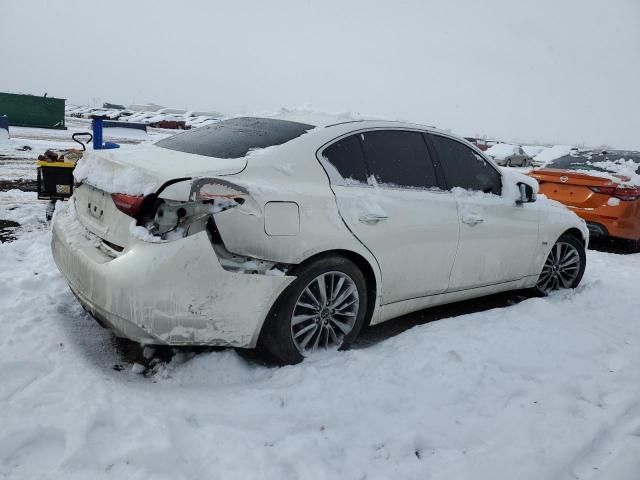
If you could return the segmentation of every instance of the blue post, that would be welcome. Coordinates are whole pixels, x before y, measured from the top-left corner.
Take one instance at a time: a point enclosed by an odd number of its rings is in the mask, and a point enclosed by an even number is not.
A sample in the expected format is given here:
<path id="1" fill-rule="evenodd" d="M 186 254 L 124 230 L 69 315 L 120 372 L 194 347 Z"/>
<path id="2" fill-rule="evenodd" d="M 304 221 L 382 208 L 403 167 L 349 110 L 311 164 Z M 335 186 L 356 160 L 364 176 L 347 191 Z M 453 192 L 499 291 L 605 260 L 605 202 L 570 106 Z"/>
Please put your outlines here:
<path id="1" fill-rule="evenodd" d="M 95 116 L 92 120 L 93 142 L 93 150 L 103 149 L 103 119 Z"/>
<path id="2" fill-rule="evenodd" d="M 103 118 L 95 116 L 92 120 L 93 142 L 93 150 L 104 149 L 108 149 L 119 148 L 119 144 L 108 142 L 103 143 Z"/>

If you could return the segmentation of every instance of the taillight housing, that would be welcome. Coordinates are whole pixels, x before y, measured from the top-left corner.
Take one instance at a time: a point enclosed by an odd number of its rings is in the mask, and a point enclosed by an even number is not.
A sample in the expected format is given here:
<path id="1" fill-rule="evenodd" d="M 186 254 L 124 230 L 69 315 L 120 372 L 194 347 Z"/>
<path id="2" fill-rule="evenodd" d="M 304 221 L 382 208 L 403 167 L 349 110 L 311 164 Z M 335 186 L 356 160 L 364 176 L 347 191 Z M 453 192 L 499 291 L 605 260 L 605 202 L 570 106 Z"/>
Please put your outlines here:
<path id="1" fill-rule="evenodd" d="M 624 201 L 634 201 L 640 199 L 640 186 L 606 186 L 602 187 L 591 187 L 592 191 L 614 197 Z"/>
<path id="2" fill-rule="evenodd" d="M 189 193 L 181 196 L 174 192 L 173 196 L 181 200 L 173 200 L 161 197 L 160 192 L 144 196 L 134 196 L 123 194 L 113 194 L 112 198 L 118 209 L 135 219 L 136 223 L 130 229 L 132 234 L 145 241 L 171 241 L 191 235 L 207 229 L 207 225 L 211 216 L 244 204 L 249 197 L 247 189 L 222 179 L 212 178 L 194 178 L 189 186 Z"/>
<path id="3" fill-rule="evenodd" d="M 111 196 L 114 203 L 118 209 L 127 215 L 135 219 L 137 219 L 141 209 L 143 203 L 145 198 L 143 195 L 138 195 L 136 196 L 119 193 L 115 193 L 111 195 Z"/>

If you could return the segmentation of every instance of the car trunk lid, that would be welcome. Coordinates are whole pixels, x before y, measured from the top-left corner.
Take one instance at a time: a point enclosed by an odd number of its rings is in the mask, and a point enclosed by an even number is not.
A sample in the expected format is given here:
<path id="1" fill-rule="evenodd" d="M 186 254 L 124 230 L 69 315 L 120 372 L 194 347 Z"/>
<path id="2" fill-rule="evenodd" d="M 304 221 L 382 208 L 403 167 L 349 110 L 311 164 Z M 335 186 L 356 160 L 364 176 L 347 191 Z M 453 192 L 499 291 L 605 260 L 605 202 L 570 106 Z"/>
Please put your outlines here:
<path id="1" fill-rule="evenodd" d="M 540 185 L 540 192 L 548 197 L 561 202 L 565 205 L 582 208 L 595 208 L 606 202 L 608 195 L 595 192 L 592 188 L 603 187 L 614 187 L 619 184 L 607 177 L 583 173 L 571 170 L 551 169 L 542 169 L 531 172 L 529 175 L 537 179 Z M 623 176 L 619 180 L 624 181 Z"/>
<path id="2" fill-rule="evenodd" d="M 76 168 L 74 175 L 77 184 L 74 193 L 76 213 L 82 225 L 102 241 L 101 247 L 107 249 L 109 254 L 117 254 L 129 245 L 132 239 L 131 230 L 137 220 L 119 210 L 112 198 L 112 194 L 125 194 L 135 196 L 142 196 L 157 192 L 164 184 L 178 178 L 186 178 L 206 175 L 216 177 L 237 174 L 246 167 L 246 159 L 220 159 L 173 151 L 148 145 L 146 146 L 87 152 Z"/>
<path id="3" fill-rule="evenodd" d="M 168 181 L 178 178 L 213 175 L 218 176 L 232 175 L 241 172 L 247 165 L 247 158 L 215 158 L 175 151 L 150 145 L 143 145 L 134 147 L 86 152 L 73 173 L 77 183 L 87 183 L 106 192 L 113 193 L 123 193 L 131 195 L 145 195 L 154 192 Z"/>
<path id="4" fill-rule="evenodd" d="M 101 241 L 101 247 L 107 249 L 109 253 L 118 254 L 131 242 L 130 225 L 136 221 L 117 209 L 109 193 L 87 184 L 82 184 L 74 190 L 74 203 L 77 216 L 81 224 Z"/>

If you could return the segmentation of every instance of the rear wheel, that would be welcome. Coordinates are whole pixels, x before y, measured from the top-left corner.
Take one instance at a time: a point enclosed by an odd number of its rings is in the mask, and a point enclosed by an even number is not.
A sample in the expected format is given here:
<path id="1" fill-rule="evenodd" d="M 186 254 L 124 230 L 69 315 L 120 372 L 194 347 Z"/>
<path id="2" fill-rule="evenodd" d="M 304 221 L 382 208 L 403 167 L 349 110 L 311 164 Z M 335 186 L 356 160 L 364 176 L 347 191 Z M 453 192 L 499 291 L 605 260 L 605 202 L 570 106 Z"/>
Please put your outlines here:
<path id="1" fill-rule="evenodd" d="M 288 364 L 298 363 L 306 356 L 318 349 L 347 348 L 357 336 L 366 316 L 367 302 L 367 291 L 364 276 L 357 266 L 347 259 L 339 256 L 330 256 L 317 259 L 303 268 L 297 278 L 283 293 L 272 309 L 264 327 L 261 337 L 261 345 L 282 362 Z"/>
<path id="2" fill-rule="evenodd" d="M 573 235 L 569 234 L 564 234 L 558 240 L 551 250 L 544 265 L 536 286 L 537 291 L 544 295 L 546 295 L 554 290 L 574 288 L 578 286 L 582 278 L 586 264 L 586 258 L 585 249 L 583 243 Z"/>

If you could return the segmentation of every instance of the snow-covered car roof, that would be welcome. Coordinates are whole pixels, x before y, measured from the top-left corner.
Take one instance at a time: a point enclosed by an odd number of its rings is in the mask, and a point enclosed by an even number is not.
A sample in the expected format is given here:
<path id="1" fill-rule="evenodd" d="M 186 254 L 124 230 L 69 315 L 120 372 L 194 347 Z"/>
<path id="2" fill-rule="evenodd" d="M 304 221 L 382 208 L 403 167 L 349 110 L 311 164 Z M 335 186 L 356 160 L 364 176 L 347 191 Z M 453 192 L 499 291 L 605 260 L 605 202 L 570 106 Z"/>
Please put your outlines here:
<path id="1" fill-rule="evenodd" d="M 525 153 L 519 145 L 504 143 L 499 143 L 488 148 L 484 153 L 496 159 L 504 159 L 512 155 L 516 154 L 520 154 Z"/>

